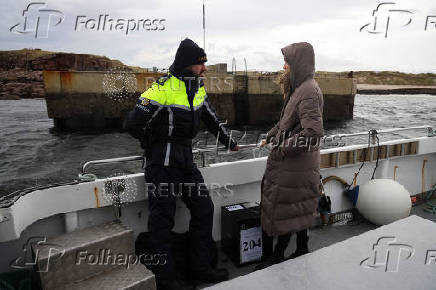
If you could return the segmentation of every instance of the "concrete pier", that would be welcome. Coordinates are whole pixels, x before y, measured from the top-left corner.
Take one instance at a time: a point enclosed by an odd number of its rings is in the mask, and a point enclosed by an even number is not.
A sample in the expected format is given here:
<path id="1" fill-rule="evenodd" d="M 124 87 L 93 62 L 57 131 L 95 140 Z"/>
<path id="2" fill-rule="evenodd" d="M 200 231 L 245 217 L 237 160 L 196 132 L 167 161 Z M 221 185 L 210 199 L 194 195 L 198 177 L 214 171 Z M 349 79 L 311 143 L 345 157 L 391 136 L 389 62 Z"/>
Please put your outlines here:
<path id="1" fill-rule="evenodd" d="M 55 126 L 64 130 L 74 130 L 116 127 L 120 125 L 127 111 L 131 110 L 140 94 L 146 90 L 154 80 L 163 74 L 148 72 L 141 73 L 108 71 L 44 71 L 43 76 L 48 116 L 55 120 Z M 259 73 L 242 73 L 233 74 L 218 72 L 209 72 L 204 80 L 207 93 L 221 118 L 227 120 L 229 125 L 244 126 L 270 125 L 278 120 L 283 100 L 283 95 L 277 82 L 278 74 L 274 73 L 263 74 Z M 346 78 L 328 78 L 316 78 L 323 92 L 325 101 L 324 114 L 325 120 L 345 120 L 353 118 L 354 97 L 356 93 L 356 83 L 354 79 Z"/>
<path id="2" fill-rule="evenodd" d="M 206 289 L 214 290 L 247 289 L 260 290 L 315 289 L 354 289 L 358 290 L 381 289 L 435 289 L 436 278 L 435 271 L 436 266 L 435 257 L 436 222 L 413 215 L 378 228 L 322 248 L 307 254 L 237 278 L 214 285 Z M 331 239 L 331 237 L 322 232 L 323 239 Z"/>

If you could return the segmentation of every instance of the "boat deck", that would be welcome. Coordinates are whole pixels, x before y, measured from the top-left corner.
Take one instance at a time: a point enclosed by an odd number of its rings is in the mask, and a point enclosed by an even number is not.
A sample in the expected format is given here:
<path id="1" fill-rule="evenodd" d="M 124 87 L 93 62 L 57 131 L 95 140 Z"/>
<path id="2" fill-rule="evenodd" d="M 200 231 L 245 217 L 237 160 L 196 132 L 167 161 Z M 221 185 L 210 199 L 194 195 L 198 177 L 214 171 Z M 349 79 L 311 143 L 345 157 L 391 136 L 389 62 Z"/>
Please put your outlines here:
<path id="1" fill-rule="evenodd" d="M 371 230 L 378 228 L 379 226 L 371 223 L 365 219 L 359 216 L 356 216 L 352 221 L 342 225 L 332 225 L 324 227 L 320 227 L 314 228 L 309 231 L 309 248 L 311 252 L 313 252 L 320 249 L 359 235 Z M 225 253 L 221 252 L 219 254 L 219 267 L 224 267 L 229 270 L 231 279 L 251 273 L 257 264 L 252 264 L 240 267 L 236 267 L 231 260 L 227 257 Z M 424 204 L 413 206 L 410 215 L 415 215 L 436 222 L 436 214 L 432 214 L 424 211 Z M 287 249 L 285 256 L 289 256 L 295 249 L 296 242 L 294 234 Z M 211 285 L 202 285 L 201 288 L 205 288 Z M 431 201 L 436 204 L 436 198 Z"/>

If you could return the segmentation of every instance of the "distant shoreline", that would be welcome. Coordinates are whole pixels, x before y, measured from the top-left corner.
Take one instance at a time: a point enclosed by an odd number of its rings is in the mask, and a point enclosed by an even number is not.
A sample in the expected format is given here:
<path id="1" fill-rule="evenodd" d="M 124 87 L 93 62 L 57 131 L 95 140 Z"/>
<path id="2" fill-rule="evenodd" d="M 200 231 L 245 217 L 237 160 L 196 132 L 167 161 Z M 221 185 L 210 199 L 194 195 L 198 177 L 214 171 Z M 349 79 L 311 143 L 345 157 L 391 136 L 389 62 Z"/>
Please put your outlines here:
<path id="1" fill-rule="evenodd" d="M 415 94 L 421 94 L 436 95 L 436 86 L 427 86 L 405 85 L 385 85 L 363 84 L 357 84 L 357 94 L 377 94 L 381 95 L 394 94 L 406 95 Z"/>
<path id="2" fill-rule="evenodd" d="M 20 100 L 23 99 L 18 96 L 14 95 L 7 96 L 9 95 L 2 95 L 1 97 L 0 95 L 0 100 Z"/>
<path id="3" fill-rule="evenodd" d="M 432 95 L 436 95 L 436 86 L 425 86 L 403 85 L 385 85 L 363 84 L 357 84 L 357 94 L 366 95 L 415 95 L 419 94 Z M 10 100 L 33 99 L 44 99 L 44 97 L 27 98 L 29 97 L 22 98 L 16 95 L 0 95 L 0 100 Z"/>

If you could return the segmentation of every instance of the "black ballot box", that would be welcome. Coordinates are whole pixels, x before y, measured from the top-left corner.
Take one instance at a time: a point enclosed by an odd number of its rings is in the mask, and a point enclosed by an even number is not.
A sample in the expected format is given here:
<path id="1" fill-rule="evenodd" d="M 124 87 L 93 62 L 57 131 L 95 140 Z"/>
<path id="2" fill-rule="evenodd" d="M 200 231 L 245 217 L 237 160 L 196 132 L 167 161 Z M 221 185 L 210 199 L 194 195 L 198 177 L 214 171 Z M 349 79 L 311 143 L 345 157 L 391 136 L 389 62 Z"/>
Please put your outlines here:
<path id="1" fill-rule="evenodd" d="M 228 205 L 221 208 L 221 241 L 223 250 L 236 266 L 240 266 L 260 261 L 265 257 L 271 255 L 273 242 L 272 237 L 268 237 L 261 229 L 260 214 L 260 206 L 255 203 L 248 202 L 246 203 L 241 203 Z"/>

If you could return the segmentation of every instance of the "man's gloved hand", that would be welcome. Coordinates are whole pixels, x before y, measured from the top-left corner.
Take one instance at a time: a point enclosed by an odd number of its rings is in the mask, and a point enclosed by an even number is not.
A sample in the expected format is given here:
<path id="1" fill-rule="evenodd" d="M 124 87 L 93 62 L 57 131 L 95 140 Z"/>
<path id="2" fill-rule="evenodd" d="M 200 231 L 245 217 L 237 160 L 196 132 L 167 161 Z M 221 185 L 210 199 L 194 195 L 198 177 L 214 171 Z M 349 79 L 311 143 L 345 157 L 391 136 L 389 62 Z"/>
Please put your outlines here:
<path id="1" fill-rule="evenodd" d="M 230 150 L 233 151 L 239 151 L 239 145 L 237 145 L 235 146 Z"/>

